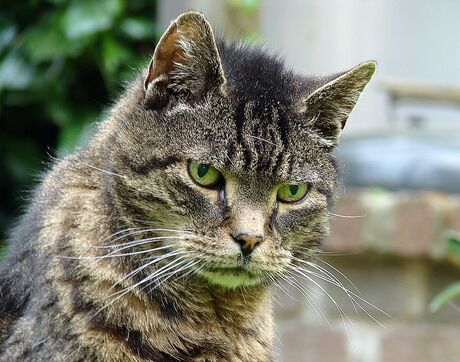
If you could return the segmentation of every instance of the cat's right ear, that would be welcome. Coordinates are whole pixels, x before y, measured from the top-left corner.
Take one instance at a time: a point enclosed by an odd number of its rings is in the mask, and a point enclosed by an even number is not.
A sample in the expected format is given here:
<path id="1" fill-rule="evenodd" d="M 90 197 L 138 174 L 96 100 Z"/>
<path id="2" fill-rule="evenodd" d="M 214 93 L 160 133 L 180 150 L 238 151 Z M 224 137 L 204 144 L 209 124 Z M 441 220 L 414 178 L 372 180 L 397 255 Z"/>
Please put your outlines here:
<path id="1" fill-rule="evenodd" d="M 188 101 L 197 101 L 206 95 L 209 91 L 215 90 L 225 93 L 225 78 L 215 40 L 211 26 L 203 15 L 197 12 L 187 12 L 175 19 L 163 35 L 157 45 L 144 83 L 146 95 L 150 104 L 159 107 L 166 105 L 171 97 Z"/>

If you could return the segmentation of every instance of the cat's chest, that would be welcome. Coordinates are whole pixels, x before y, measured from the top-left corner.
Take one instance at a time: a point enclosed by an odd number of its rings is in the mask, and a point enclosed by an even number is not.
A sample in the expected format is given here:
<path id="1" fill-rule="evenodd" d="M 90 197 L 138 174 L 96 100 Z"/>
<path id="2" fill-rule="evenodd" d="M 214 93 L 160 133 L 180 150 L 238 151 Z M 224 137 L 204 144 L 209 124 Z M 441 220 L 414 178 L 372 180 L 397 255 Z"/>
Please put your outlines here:
<path id="1" fill-rule="evenodd" d="M 198 322 L 185 319 L 170 326 L 170 328 L 159 333 L 153 333 L 148 338 L 153 346 L 160 344 L 164 346 L 171 345 L 172 349 L 166 348 L 166 350 L 178 351 L 176 358 L 191 361 L 269 361 L 271 356 L 272 334 L 272 330 L 269 323 L 259 323 L 252 325 L 242 326 L 221 321 L 211 318 L 204 318 Z"/>

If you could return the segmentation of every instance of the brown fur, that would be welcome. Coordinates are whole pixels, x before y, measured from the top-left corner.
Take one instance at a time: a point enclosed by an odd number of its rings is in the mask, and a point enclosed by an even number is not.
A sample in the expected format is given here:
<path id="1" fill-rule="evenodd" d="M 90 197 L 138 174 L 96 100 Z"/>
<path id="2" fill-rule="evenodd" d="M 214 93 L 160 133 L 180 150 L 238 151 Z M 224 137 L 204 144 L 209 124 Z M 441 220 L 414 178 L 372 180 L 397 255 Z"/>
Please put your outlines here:
<path id="1" fill-rule="evenodd" d="M 8 255 L 0 275 L 0 360 L 114 361 L 270 361 L 273 338 L 272 297 L 273 284 L 290 264 L 295 264 L 293 257 L 309 259 L 328 232 L 328 208 L 335 200 L 340 184 L 330 151 L 337 143 L 346 120 L 375 69 L 374 62 L 364 63 L 349 72 L 325 77 L 298 76 L 285 69 L 280 61 L 258 50 L 216 42 L 209 24 L 201 14 L 192 12 L 180 16 L 168 29 L 157 47 L 150 68 L 134 82 L 100 125 L 90 143 L 54 165 L 35 192 L 28 211 L 12 234 Z M 212 165 L 222 172 L 225 182 L 221 189 L 205 189 L 193 182 L 187 172 L 187 162 L 191 159 Z M 278 185 L 309 182 L 310 190 L 306 198 L 294 204 L 283 204 L 275 197 Z M 233 237 L 236 233 L 261 235 L 262 242 L 249 257 L 243 257 Z M 145 280 L 169 265 L 175 274 L 164 274 L 147 286 Z M 165 238 L 142 244 L 138 241 L 150 237 Z M 116 299 L 113 293 L 130 291 Z M 146 265 L 145 257 L 153 258 L 151 264 Z M 165 229 L 182 231 L 175 234 Z"/>

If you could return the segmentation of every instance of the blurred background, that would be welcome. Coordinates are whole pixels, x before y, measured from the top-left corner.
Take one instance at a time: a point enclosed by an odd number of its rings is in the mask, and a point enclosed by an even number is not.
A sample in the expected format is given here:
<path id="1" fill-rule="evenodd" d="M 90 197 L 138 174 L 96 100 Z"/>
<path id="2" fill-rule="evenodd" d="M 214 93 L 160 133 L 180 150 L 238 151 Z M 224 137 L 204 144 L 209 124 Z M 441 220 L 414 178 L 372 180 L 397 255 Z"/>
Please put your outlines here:
<path id="1" fill-rule="evenodd" d="M 318 266 L 333 272 L 337 280 L 318 268 L 317 284 L 305 283 L 310 293 L 306 299 L 300 280 L 281 287 L 276 299 L 277 333 L 277 353 L 279 361 L 358 361 L 369 362 L 392 361 L 460 361 L 460 213 L 460 1 L 453 0 L 219 0 L 33 0 L 17 2 L 0 0 L 0 242 L 4 248 L 7 232 L 28 201 L 28 193 L 51 157 L 61 157 L 87 138 L 93 122 L 102 119 L 104 111 L 122 91 L 123 82 L 131 79 L 136 70 L 147 63 L 157 40 L 172 19 L 185 10 L 194 9 L 204 12 L 218 33 L 232 39 L 260 44 L 285 58 L 287 64 L 300 73 L 326 73 L 342 71 L 368 59 L 376 59 L 379 65 L 377 73 L 349 120 L 336 155 L 342 167 L 346 186 L 345 195 L 334 211 L 332 232 Z M 339 280 L 347 287 L 348 293 L 335 285 Z M 364 299 L 390 315 L 386 315 L 359 298 Z M 338 302 L 338 309 L 328 295 Z"/>

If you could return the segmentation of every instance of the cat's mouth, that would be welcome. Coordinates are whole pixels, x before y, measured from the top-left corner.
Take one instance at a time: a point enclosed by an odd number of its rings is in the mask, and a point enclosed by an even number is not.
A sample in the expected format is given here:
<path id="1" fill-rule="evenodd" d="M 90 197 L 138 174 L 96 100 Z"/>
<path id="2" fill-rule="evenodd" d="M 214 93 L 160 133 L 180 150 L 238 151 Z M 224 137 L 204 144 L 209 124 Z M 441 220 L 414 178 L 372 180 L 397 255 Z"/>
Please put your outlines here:
<path id="1" fill-rule="evenodd" d="M 261 275 L 258 273 L 246 267 L 242 266 L 229 266 L 227 267 L 209 267 L 204 270 L 200 271 L 200 274 L 207 279 L 211 283 L 230 288 L 236 288 L 242 286 L 248 286 L 258 284 L 261 280 Z"/>

